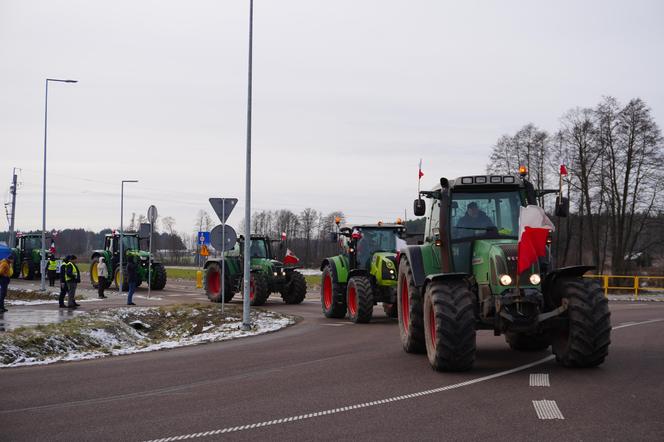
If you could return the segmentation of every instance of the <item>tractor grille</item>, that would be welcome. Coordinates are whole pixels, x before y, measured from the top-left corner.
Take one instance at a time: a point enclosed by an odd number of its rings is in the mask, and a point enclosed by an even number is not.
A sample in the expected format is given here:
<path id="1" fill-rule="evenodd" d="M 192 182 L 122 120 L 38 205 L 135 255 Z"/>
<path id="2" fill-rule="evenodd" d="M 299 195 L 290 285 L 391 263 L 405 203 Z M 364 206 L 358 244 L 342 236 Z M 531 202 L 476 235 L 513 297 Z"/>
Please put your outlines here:
<path id="1" fill-rule="evenodd" d="M 504 244 L 500 246 L 504 253 L 507 267 L 508 274 L 512 277 L 513 281 L 516 281 L 517 269 L 518 244 Z M 530 272 L 526 271 L 522 273 L 519 279 L 519 285 L 522 286 L 526 285 L 530 285 L 529 279 L 530 275 Z"/>

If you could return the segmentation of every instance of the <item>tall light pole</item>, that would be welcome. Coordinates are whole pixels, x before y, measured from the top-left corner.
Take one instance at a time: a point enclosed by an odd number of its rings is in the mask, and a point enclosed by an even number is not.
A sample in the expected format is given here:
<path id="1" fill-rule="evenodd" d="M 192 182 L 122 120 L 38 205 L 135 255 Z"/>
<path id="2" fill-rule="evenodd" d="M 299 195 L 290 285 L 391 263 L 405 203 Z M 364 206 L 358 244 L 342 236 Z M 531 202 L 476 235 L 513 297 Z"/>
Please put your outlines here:
<path id="1" fill-rule="evenodd" d="M 119 294 L 121 295 L 123 291 L 124 276 L 123 263 L 123 239 L 124 235 L 123 220 L 123 209 L 124 187 L 124 183 L 138 183 L 138 180 L 121 180 L 121 211 L 120 234 L 120 239 L 119 252 L 120 256 L 119 267 L 120 280 L 118 286 Z"/>
<path id="2" fill-rule="evenodd" d="M 47 154 L 47 121 L 48 99 L 48 85 L 50 81 L 68 83 L 77 83 L 77 80 L 73 80 L 69 79 L 65 80 L 61 79 L 55 79 L 47 78 L 45 84 L 45 111 L 44 134 L 44 159 L 43 164 L 44 168 L 43 173 L 43 196 L 42 219 L 42 244 L 40 268 L 41 282 L 41 290 L 45 292 L 46 245 L 46 176 Z"/>
<path id="3" fill-rule="evenodd" d="M 248 72 L 248 93 L 247 116 L 247 135 L 246 158 L 246 168 L 245 223 L 244 232 L 245 230 L 243 275 L 244 283 L 243 296 L 243 315 L 242 330 L 248 330 L 251 328 L 250 315 L 250 257 L 251 235 L 251 138 L 252 94 L 252 55 L 253 33 L 253 0 L 250 0 L 249 33 Z"/>

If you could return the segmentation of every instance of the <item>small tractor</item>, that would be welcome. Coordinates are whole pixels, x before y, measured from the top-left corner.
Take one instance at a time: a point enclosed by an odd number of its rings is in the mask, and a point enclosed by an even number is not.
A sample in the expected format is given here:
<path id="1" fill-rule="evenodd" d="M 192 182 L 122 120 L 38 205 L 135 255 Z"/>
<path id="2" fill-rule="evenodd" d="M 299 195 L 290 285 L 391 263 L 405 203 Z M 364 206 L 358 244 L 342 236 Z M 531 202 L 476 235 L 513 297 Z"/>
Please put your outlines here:
<path id="1" fill-rule="evenodd" d="M 459 371 L 471 369 L 474 363 L 476 348 L 476 330 L 492 330 L 496 336 L 503 334 L 512 349 L 523 351 L 541 351 L 551 346 L 559 364 L 570 367 L 592 367 L 601 364 L 607 355 L 610 342 L 611 325 L 607 299 L 596 282 L 583 276 L 592 266 L 573 266 L 555 269 L 548 251 L 520 274 L 517 270 L 520 209 L 528 205 L 537 205 L 537 197 L 560 190 L 536 190 L 527 179 L 524 167 L 519 175 L 485 175 L 465 176 L 452 180 L 441 178 L 440 184 L 430 191 L 420 191 L 414 205 L 416 216 L 426 215 L 424 244 L 408 246 L 401 250 L 398 265 L 398 317 L 401 343 L 404 350 L 411 353 L 426 353 L 431 366 L 437 371 Z M 460 221 L 471 212 L 481 212 L 486 224 L 465 225 Z M 567 216 L 569 201 L 558 194 L 555 211 L 557 216 Z M 421 196 L 430 199 L 429 208 Z"/>
<path id="2" fill-rule="evenodd" d="M 136 259 L 138 265 L 139 287 L 142 282 L 147 282 L 149 273 L 151 277 L 151 284 L 150 288 L 154 290 L 161 290 L 165 287 L 167 280 L 167 276 L 165 268 L 163 264 L 150 259 L 150 253 L 140 249 L 140 239 L 137 232 L 125 232 L 123 235 L 123 254 L 124 280 L 122 284 L 122 290 L 128 290 L 128 284 L 126 278 L 126 267 L 129 257 Z M 118 289 L 121 283 L 121 274 L 119 270 L 120 262 L 120 234 L 114 231 L 113 233 L 105 235 L 104 250 L 96 250 L 92 252 L 90 264 L 90 279 L 93 287 L 98 288 L 99 282 L 97 268 L 100 257 L 104 257 L 110 276 L 107 280 L 109 287 L 112 281 Z M 149 270 L 150 262 L 152 267 L 150 273 Z"/>
<path id="3" fill-rule="evenodd" d="M 350 320 L 356 323 L 368 323 L 372 317 L 374 305 L 382 301 L 384 311 L 388 317 L 397 318 L 396 298 L 397 272 L 396 258 L 398 249 L 407 243 L 402 239 L 405 233 L 405 226 L 400 223 L 392 224 L 379 223 L 338 228 L 338 232 L 332 232 L 332 240 L 340 242 L 342 254 L 327 258 L 322 262 L 321 303 L 324 315 L 329 318 L 343 318 L 348 313 Z"/>
<path id="4" fill-rule="evenodd" d="M 305 277 L 297 269 L 301 266 L 294 264 L 286 264 L 276 259 L 271 246 L 272 242 L 279 242 L 264 236 L 252 235 L 250 249 L 250 305 L 259 306 L 264 304 L 272 292 L 279 292 L 285 304 L 299 304 L 304 300 L 307 290 Z M 224 302 L 230 302 L 236 292 L 243 292 L 243 267 L 244 239 L 241 235 L 233 250 L 224 252 L 224 258 L 208 259 L 204 266 L 204 287 L 207 297 L 213 302 L 221 302 L 222 265 L 225 261 L 224 280 L 225 285 L 224 292 Z"/>
<path id="5" fill-rule="evenodd" d="M 20 277 L 26 280 L 30 280 L 41 276 L 40 269 L 42 245 L 42 237 L 41 233 L 25 233 L 21 234 L 17 234 L 16 241 L 16 246 L 13 250 L 14 260 L 14 268 L 13 277 Z M 52 237 L 48 234 L 45 239 L 52 247 Z M 46 258 L 51 252 L 50 250 L 46 250 Z"/>

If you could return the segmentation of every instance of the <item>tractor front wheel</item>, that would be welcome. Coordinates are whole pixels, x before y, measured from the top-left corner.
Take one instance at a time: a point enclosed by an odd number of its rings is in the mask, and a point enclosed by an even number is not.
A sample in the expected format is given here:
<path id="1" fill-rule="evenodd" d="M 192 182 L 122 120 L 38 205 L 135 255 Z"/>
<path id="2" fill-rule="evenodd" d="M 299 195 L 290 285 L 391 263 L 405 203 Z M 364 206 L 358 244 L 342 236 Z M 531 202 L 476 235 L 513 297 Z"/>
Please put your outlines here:
<path id="1" fill-rule="evenodd" d="M 397 318 L 398 316 L 398 310 L 397 303 L 389 304 L 391 303 L 383 303 L 383 310 L 385 314 L 388 318 Z"/>
<path id="2" fill-rule="evenodd" d="M 113 281 L 116 289 L 123 291 L 127 291 L 128 289 L 128 284 L 126 272 L 124 272 L 121 274 L 119 265 L 116 265 L 113 271 Z M 122 284 L 121 286 L 121 278 L 123 279 Z M 120 290 L 120 286 L 122 287 Z"/>
<path id="3" fill-rule="evenodd" d="M 373 291 L 369 278 L 362 276 L 356 276 L 349 279 L 347 287 L 347 306 L 350 320 L 355 323 L 366 323 L 370 322 L 372 315 L 374 303 L 373 298 Z"/>
<path id="4" fill-rule="evenodd" d="M 205 274 L 203 279 L 205 292 L 209 300 L 213 302 L 221 302 L 221 279 L 222 273 L 220 264 L 216 262 L 211 262 L 205 270 Z M 233 299 L 234 294 L 229 282 L 229 277 L 226 275 L 224 295 L 224 302 L 228 303 Z"/>
<path id="5" fill-rule="evenodd" d="M 326 265 L 323 269 L 322 273 L 321 290 L 321 300 L 322 310 L 326 318 L 343 318 L 346 314 L 347 306 L 342 292 L 339 288 L 338 284 L 334 279 L 330 265 Z"/>
<path id="6" fill-rule="evenodd" d="M 21 269 L 21 277 L 26 280 L 33 280 L 35 276 L 36 270 L 35 265 L 29 260 L 25 260 L 22 262 Z"/>
<path id="7" fill-rule="evenodd" d="M 424 303 L 424 330 L 427 355 L 432 368 L 438 371 L 465 371 L 471 369 L 475 361 L 476 341 L 475 320 L 473 302 L 473 295 L 465 281 L 457 280 L 449 281 L 431 281 L 426 288 Z"/>
<path id="8" fill-rule="evenodd" d="M 400 263 L 399 268 L 397 291 L 397 306 L 400 336 L 403 349 L 409 353 L 422 353 L 426 352 L 424 335 L 423 314 L 423 302 L 421 294 L 415 284 L 412 270 L 407 260 L 403 259 Z"/>
<path id="9" fill-rule="evenodd" d="M 561 295 L 563 302 L 567 299 L 568 307 L 568 326 L 554 334 L 552 347 L 558 363 L 568 367 L 593 367 L 602 364 L 607 356 L 610 343 L 611 324 L 608 301 L 604 296 L 601 288 L 597 282 L 580 277 L 560 279 L 555 285 L 554 290 Z"/>
<path id="10" fill-rule="evenodd" d="M 165 266 L 161 263 L 152 263 L 151 275 L 152 279 L 150 288 L 153 290 L 163 290 L 166 284 L 167 280 L 167 276 Z"/>
<path id="11" fill-rule="evenodd" d="M 296 271 L 290 273 L 290 279 L 281 295 L 283 300 L 287 304 L 299 304 L 305 299 L 307 288 L 306 281 L 303 275 Z"/>
<path id="12" fill-rule="evenodd" d="M 94 255 L 91 259 L 91 262 L 89 271 L 91 284 L 92 284 L 93 288 L 97 289 L 99 285 L 98 269 L 99 257 L 98 255 Z"/>
<path id="13" fill-rule="evenodd" d="M 255 306 L 259 306 L 265 304 L 270 294 L 268 284 L 267 278 L 265 274 L 257 272 L 252 272 L 250 278 L 250 305 Z"/>

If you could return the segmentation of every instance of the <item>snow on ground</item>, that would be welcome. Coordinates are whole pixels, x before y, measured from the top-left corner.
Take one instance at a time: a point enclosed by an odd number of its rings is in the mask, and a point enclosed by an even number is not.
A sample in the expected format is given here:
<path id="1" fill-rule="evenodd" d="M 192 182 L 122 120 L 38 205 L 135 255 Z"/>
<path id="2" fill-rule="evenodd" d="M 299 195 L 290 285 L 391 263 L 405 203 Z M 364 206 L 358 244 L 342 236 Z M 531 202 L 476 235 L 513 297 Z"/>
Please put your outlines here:
<path id="1" fill-rule="evenodd" d="M 304 275 L 320 275 L 323 273 L 318 269 L 299 269 L 300 272 Z"/>

